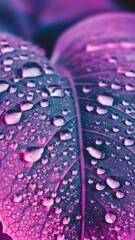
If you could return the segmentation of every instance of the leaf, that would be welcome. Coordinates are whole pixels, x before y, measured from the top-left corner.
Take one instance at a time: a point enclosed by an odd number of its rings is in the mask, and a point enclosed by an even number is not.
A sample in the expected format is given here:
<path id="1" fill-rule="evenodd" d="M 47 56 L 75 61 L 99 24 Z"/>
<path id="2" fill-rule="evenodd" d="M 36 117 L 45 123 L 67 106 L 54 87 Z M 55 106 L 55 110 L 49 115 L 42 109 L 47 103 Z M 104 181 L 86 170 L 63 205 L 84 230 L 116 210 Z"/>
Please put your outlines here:
<path id="1" fill-rule="evenodd" d="M 134 99 L 134 50 L 135 46 L 134 33 L 134 15 L 122 14 L 113 14 L 100 17 L 85 20 L 72 28 L 63 35 L 56 46 L 50 65 L 40 49 L 20 39 L 9 36 L 1 37 L 1 73 L 0 95 L 1 99 L 0 114 L 0 133 L 1 158 L 0 173 L 0 205 L 1 219 L 4 231 L 14 239 L 19 240 L 56 240 L 102 240 L 134 239 L 134 207 L 135 203 L 134 184 L 134 131 L 135 117 L 134 110 L 135 106 Z"/>

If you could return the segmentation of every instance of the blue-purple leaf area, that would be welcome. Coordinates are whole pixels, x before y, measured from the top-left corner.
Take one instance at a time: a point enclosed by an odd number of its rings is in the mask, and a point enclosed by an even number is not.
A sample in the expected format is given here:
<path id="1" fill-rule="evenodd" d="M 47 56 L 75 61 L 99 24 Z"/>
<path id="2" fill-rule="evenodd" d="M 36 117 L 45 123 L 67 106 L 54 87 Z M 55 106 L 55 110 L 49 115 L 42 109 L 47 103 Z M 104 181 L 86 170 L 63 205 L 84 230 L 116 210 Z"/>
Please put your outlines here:
<path id="1" fill-rule="evenodd" d="M 0 209 L 3 232 L 11 236 L 13 240 L 126 240 L 135 240 L 135 218 L 134 214 L 135 204 L 135 165 L 134 161 L 135 147 L 134 137 L 135 115 L 135 86 L 134 82 L 135 74 L 135 40 L 134 33 L 135 19 L 134 15 L 122 14 L 110 14 L 88 19 L 71 28 L 59 39 L 49 64 L 41 49 L 21 39 L 2 34 L 0 38 L 0 70 L 0 102 L 0 205 Z"/>

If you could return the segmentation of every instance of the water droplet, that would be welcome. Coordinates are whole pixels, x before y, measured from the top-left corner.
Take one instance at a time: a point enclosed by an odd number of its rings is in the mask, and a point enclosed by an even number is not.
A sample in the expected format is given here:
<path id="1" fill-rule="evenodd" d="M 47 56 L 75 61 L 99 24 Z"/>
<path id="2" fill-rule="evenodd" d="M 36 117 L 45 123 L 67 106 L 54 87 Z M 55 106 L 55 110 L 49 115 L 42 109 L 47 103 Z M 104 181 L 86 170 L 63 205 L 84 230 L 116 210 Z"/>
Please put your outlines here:
<path id="1" fill-rule="evenodd" d="M 20 122 L 22 114 L 21 112 L 17 111 L 15 111 L 11 110 L 7 112 L 4 118 L 5 123 L 8 125 L 14 125 Z"/>
<path id="2" fill-rule="evenodd" d="M 60 86 L 56 85 L 52 85 L 47 88 L 49 92 L 51 97 L 64 97 L 64 92 L 62 88 Z"/>
<path id="3" fill-rule="evenodd" d="M 108 177 L 106 180 L 106 182 L 110 188 L 115 189 L 121 186 L 120 185 L 120 184 L 118 180 L 114 177 Z"/>
<path id="4" fill-rule="evenodd" d="M 0 84 L 0 93 L 2 93 L 6 91 L 9 87 L 9 84 L 7 82 L 1 81 Z"/>
<path id="5" fill-rule="evenodd" d="M 4 59 L 3 62 L 4 65 L 12 65 L 13 61 L 13 59 L 11 58 L 6 58 L 8 59 Z"/>
<path id="6" fill-rule="evenodd" d="M 65 119 L 61 116 L 56 116 L 53 120 L 53 122 L 54 126 L 59 127 L 63 126 L 65 123 Z"/>
<path id="7" fill-rule="evenodd" d="M 104 152 L 97 149 L 91 146 L 89 147 L 86 148 L 86 149 L 92 157 L 93 157 L 97 159 L 104 159 L 105 157 L 105 153 Z"/>
<path id="8" fill-rule="evenodd" d="M 105 109 L 98 107 L 97 106 L 96 111 L 99 115 L 103 115 L 107 113 L 108 111 Z"/>
<path id="9" fill-rule="evenodd" d="M 60 140 L 64 141 L 69 140 L 72 138 L 72 135 L 70 131 L 68 130 L 64 130 L 64 131 L 60 133 Z"/>
<path id="10" fill-rule="evenodd" d="M 52 198 L 46 198 L 42 201 L 42 205 L 48 208 L 50 208 L 54 203 L 54 199 Z"/>
<path id="11" fill-rule="evenodd" d="M 63 235 L 59 234 L 57 236 L 57 240 L 65 240 L 65 235 L 61 234 Z"/>
<path id="12" fill-rule="evenodd" d="M 110 212 L 109 212 L 105 214 L 105 220 L 106 222 L 111 224 L 115 222 L 116 220 L 116 215 L 114 213 Z"/>
<path id="13" fill-rule="evenodd" d="M 101 183 L 97 183 L 96 185 L 96 189 L 99 191 L 101 191 L 105 189 L 105 185 Z"/>
<path id="14" fill-rule="evenodd" d="M 105 173 L 105 171 L 102 167 L 98 167 L 97 170 L 97 174 L 101 175 Z"/>
<path id="15" fill-rule="evenodd" d="M 123 192 L 119 191 L 116 192 L 116 197 L 120 199 L 123 198 L 124 198 L 125 194 Z"/>
<path id="16" fill-rule="evenodd" d="M 32 62 L 24 64 L 22 71 L 22 76 L 23 78 L 32 77 L 37 77 L 42 75 L 43 74 L 43 70 L 42 69 L 37 63 Z"/>
<path id="17" fill-rule="evenodd" d="M 49 106 L 49 104 L 48 100 L 44 99 L 40 101 L 40 106 L 44 108 L 45 108 Z"/>
<path id="18" fill-rule="evenodd" d="M 34 147 L 30 147 L 28 148 L 27 148 L 23 154 L 23 160 L 30 163 L 33 163 L 39 160 L 40 160 L 40 159 L 42 156 L 44 149 L 45 148 Z"/>
<path id="19" fill-rule="evenodd" d="M 65 226 L 66 225 L 70 222 L 70 217 L 66 217 L 68 218 L 64 217 L 62 222 Z"/>
<path id="20" fill-rule="evenodd" d="M 105 95 L 99 95 L 97 99 L 97 101 L 101 104 L 105 106 L 113 106 L 114 102 L 114 99 L 112 97 Z"/>
<path id="21" fill-rule="evenodd" d="M 135 72 L 131 70 L 132 71 L 129 71 L 125 72 L 125 76 L 130 77 L 135 77 Z"/>
<path id="22" fill-rule="evenodd" d="M 16 204 L 17 203 L 21 202 L 22 198 L 21 194 L 20 196 L 15 195 L 13 196 L 13 200 Z"/>
<path id="23" fill-rule="evenodd" d="M 20 105 L 20 110 L 23 111 L 27 111 L 31 109 L 32 109 L 33 105 L 31 102 L 29 102 L 25 101 L 27 102 L 22 102 Z"/>
<path id="24" fill-rule="evenodd" d="M 134 144 L 134 140 L 130 138 L 125 138 L 124 141 L 124 145 L 127 146 L 132 146 Z"/>
<path id="25" fill-rule="evenodd" d="M 94 109 L 94 107 L 87 104 L 86 106 L 86 110 L 89 112 L 93 111 Z"/>

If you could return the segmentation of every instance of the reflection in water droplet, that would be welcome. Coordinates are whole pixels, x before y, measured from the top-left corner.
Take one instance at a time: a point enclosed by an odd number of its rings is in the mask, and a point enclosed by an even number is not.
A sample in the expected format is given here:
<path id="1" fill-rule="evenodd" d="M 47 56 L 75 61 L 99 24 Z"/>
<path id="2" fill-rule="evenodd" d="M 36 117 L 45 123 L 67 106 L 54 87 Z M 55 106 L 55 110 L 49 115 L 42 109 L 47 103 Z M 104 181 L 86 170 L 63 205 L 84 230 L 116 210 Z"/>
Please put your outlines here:
<path id="1" fill-rule="evenodd" d="M 7 112 L 4 118 L 5 123 L 8 125 L 14 125 L 20 122 L 22 114 L 21 112 L 15 111 L 11 111 Z"/>
<path id="2" fill-rule="evenodd" d="M 104 159 L 105 157 L 105 153 L 104 152 L 97 149 L 91 146 L 89 147 L 86 148 L 86 149 L 92 157 L 93 157 L 97 159 Z"/>
<path id="3" fill-rule="evenodd" d="M 41 76 L 43 73 L 42 69 L 38 64 L 33 62 L 29 62 L 29 63 L 24 64 L 22 71 L 22 77 L 25 78 L 30 77 L 34 77 Z"/>
<path id="4" fill-rule="evenodd" d="M 23 160 L 30 163 L 33 163 L 39 160 L 40 160 L 40 159 L 42 156 L 44 149 L 45 148 L 32 147 L 28 147 L 30 148 L 27 148 L 23 154 Z"/>
<path id="5" fill-rule="evenodd" d="M 108 177 L 106 180 L 106 182 L 110 188 L 115 189 L 119 187 L 120 187 L 120 185 L 119 181 L 117 181 L 115 177 Z"/>
<path id="6" fill-rule="evenodd" d="M 113 106 L 114 102 L 114 99 L 112 97 L 105 95 L 99 95 L 97 99 L 97 101 L 101 104 L 105 106 Z"/>
<path id="7" fill-rule="evenodd" d="M 56 116 L 53 120 L 53 122 L 54 126 L 59 127 L 64 125 L 65 123 L 65 119 L 61 116 Z"/>
<path id="8" fill-rule="evenodd" d="M 107 223 L 111 223 L 110 224 L 115 222 L 116 220 L 116 215 L 113 213 L 109 212 L 105 214 L 105 220 Z"/>

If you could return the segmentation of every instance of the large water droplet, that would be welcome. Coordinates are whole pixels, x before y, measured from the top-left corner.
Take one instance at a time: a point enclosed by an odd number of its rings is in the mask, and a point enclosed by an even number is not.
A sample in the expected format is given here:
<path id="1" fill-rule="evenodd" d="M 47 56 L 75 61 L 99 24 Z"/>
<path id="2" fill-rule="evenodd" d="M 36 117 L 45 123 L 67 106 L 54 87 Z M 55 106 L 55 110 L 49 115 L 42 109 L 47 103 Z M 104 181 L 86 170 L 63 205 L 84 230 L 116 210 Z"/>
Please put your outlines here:
<path id="1" fill-rule="evenodd" d="M 20 122 L 22 114 L 21 112 L 17 111 L 15 111 L 11 110 L 7 112 L 4 118 L 5 123 L 8 125 L 14 125 Z"/>
<path id="2" fill-rule="evenodd" d="M 39 160 L 40 160 L 40 159 L 42 156 L 44 149 L 45 148 L 34 147 L 30 147 L 28 148 L 27 148 L 23 154 L 23 160 L 30 163 L 33 163 Z"/>
<path id="3" fill-rule="evenodd" d="M 106 180 L 106 182 L 110 188 L 115 189 L 121 186 L 120 185 L 120 184 L 118 180 L 114 177 L 108 177 Z"/>
<path id="4" fill-rule="evenodd" d="M 32 77 L 37 77 L 42 75 L 43 74 L 43 70 L 42 69 L 37 63 L 32 62 L 24 64 L 22 71 L 22 76 L 23 78 Z"/>
<path id="5" fill-rule="evenodd" d="M 56 116 L 53 120 L 53 122 L 54 126 L 59 127 L 63 126 L 65 123 L 65 119 L 61 116 Z"/>
<path id="6" fill-rule="evenodd" d="M 86 149 L 92 157 L 93 157 L 100 160 L 100 159 L 104 159 L 105 157 L 105 153 L 104 152 L 97 149 L 91 146 L 89 147 L 86 148 Z"/>
<path id="7" fill-rule="evenodd" d="M 112 97 L 105 95 L 99 95 L 97 99 L 97 101 L 101 104 L 105 106 L 113 106 L 114 102 L 114 99 Z"/>
<path id="8" fill-rule="evenodd" d="M 115 222 L 116 220 L 116 215 L 113 213 L 109 212 L 105 214 L 105 220 L 106 222 L 111 224 Z"/>

